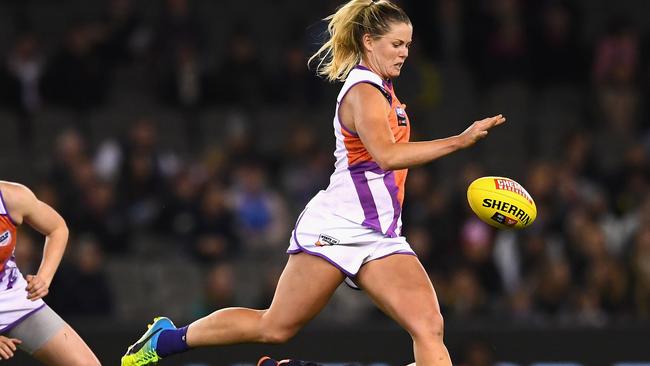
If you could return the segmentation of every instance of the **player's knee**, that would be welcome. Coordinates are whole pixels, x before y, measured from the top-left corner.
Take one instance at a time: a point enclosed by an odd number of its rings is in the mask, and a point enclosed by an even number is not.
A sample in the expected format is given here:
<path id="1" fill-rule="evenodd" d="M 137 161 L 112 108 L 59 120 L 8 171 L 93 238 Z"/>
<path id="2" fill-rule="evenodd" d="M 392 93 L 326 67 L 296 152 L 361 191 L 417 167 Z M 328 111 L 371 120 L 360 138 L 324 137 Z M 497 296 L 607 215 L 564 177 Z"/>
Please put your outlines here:
<path id="1" fill-rule="evenodd" d="M 273 329 L 268 333 L 267 338 L 267 343 L 278 344 L 285 343 L 295 336 L 298 331 L 298 327 L 280 327 Z"/>
<path id="2" fill-rule="evenodd" d="M 413 322 L 409 328 L 409 332 L 413 338 L 429 339 L 437 341 L 442 341 L 444 334 L 444 320 L 441 314 L 438 312 L 425 317 L 419 318 Z"/>
<path id="3" fill-rule="evenodd" d="M 299 329 L 299 327 L 293 326 L 281 326 L 277 325 L 266 328 L 263 332 L 263 339 L 264 343 L 276 344 L 280 344 L 285 343 L 295 336 Z"/>
<path id="4" fill-rule="evenodd" d="M 284 321 L 278 321 L 278 319 L 266 310 L 262 312 L 260 326 L 260 341 L 263 343 L 278 344 L 285 343 L 291 339 L 300 329 L 303 325 L 298 321 L 290 322 Z"/>

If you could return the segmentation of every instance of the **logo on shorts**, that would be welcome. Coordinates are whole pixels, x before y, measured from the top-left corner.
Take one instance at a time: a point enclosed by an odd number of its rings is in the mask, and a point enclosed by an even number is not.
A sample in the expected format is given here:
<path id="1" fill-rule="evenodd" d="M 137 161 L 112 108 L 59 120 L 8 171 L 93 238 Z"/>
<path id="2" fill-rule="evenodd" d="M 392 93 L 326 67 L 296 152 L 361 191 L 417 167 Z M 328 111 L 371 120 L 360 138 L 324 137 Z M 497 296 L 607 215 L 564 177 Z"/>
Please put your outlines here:
<path id="1" fill-rule="evenodd" d="M 11 234 L 8 230 L 0 234 L 0 247 L 8 245 L 11 241 Z"/>
<path id="2" fill-rule="evenodd" d="M 328 235 L 324 234 L 320 234 L 318 240 L 315 244 L 315 245 L 320 247 L 328 245 L 335 245 L 340 243 L 340 240 Z"/>

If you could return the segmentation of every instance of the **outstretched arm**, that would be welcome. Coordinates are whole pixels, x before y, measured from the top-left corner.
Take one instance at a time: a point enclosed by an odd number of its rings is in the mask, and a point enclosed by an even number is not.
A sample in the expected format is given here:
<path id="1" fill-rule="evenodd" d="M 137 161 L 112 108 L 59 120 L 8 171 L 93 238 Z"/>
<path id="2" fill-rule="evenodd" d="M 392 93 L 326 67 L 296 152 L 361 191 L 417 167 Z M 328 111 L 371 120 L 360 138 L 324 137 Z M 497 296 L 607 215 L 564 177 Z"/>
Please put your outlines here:
<path id="1" fill-rule="evenodd" d="M 64 253 L 68 237 L 68 229 L 64 220 L 53 208 L 38 199 L 30 189 L 21 184 L 8 184 L 3 187 L 4 198 L 10 210 L 13 219 L 18 223 L 25 222 L 45 236 L 45 241 L 42 260 L 37 275 L 26 275 L 28 299 L 34 301 L 47 295 L 50 285 Z"/>
<path id="2" fill-rule="evenodd" d="M 396 143 L 389 126 L 387 116 L 389 107 L 384 96 L 374 87 L 363 82 L 351 89 L 344 99 L 339 115 L 347 122 L 346 127 L 358 133 L 364 145 L 373 158 L 383 170 L 403 169 L 426 163 L 472 145 L 477 141 L 487 136 L 489 129 L 505 122 L 505 117 L 499 115 L 474 122 L 463 132 L 458 135 L 430 141 L 401 143 Z"/>

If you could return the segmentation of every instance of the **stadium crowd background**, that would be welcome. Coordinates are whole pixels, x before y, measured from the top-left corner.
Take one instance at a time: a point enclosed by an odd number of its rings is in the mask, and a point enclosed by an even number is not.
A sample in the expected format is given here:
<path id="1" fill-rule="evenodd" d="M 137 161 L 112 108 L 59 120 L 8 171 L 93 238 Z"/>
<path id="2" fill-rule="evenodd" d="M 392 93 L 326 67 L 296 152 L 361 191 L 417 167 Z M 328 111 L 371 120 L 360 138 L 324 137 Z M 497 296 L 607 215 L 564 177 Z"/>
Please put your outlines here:
<path id="1" fill-rule="evenodd" d="M 230 305 L 267 307 L 283 264 L 289 235 L 300 210 L 314 193 L 326 187 L 333 162 L 332 116 L 338 85 L 328 85 L 306 68 L 306 61 L 322 38 L 323 26 L 319 19 L 333 12 L 339 1 L 253 1 L 146 0 L 68 1 L 25 0 L 0 2 L 0 110 L 2 179 L 24 182 L 65 217 L 72 233 L 69 249 L 46 301 L 63 316 L 143 322 L 156 314 L 167 314 L 182 322 Z M 596 327 L 643 322 L 650 317 L 650 81 L 649 5 L 646 1 L 401 0 L 414 25 L 414 44 L 395 90 L 407 104 L 415 139 L 439 138 L 458 133 L 481 116 L 503 113 L 509 121 L 473 148 L 410 171 L 407 186 L 404 232 L 431 276 L 448 322 L 505 321 L 534 326 L 556 324 Z M 539 216 L 533 226 L 522 232 L 498 232 L 478 221 L 468 209 L 464 192 L 470 180 L 483 175 L 506 175 L 522 183 L 536 200 Z M 342 288 L 316 323 L 358 326 L 387 321 L 362 294 Z M 23 273 L 33 273 L 40 262 L 41 237 L 25 230 L 15 251 Z"/>

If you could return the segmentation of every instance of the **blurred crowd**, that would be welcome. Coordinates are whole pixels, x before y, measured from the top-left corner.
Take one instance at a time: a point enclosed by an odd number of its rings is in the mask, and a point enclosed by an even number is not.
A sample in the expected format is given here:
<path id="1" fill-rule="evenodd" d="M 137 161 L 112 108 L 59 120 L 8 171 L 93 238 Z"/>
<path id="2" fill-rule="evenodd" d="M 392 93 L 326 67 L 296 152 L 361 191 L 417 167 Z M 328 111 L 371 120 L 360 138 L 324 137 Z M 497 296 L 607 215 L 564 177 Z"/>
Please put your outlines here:
<path id="1" fill-rule="evenodd" d="M 337 87 L 318 79 L 305 63 L 325 30 L 318 20 L 333 11 L 338 2 L 332 1 L 293 12 L 297 2 L 277 2 L 282 37 L 266 37 L 253 20 L 216 14 L 219 26 L 206 22 L 205 8 L 228 10 L 236 5 L 194 0 L 167 0 L 147 9 L 131 0 L 108 0 L 100 14 L 71 17 L 60 37 L 45 44 L 31 13 L 38 1 L 8 2 L 0 5 L 13 18 L 13 38 L 5 43 L 0 73 L 0 108 L 14 116 L 16 148 L 28 170 L 18 177 L 64 216 L 72 233 L 69 250 L 48 298 L 51 306 L 64 315 L 128 317 L 119 302 L 129 300 L 115 295 L 125 283 L 115 279 L 113 262 L 158 263 L 183 285 L 174 266 L 194 267 L 200 275 L 196 297 L 184 300 L 192 306 L 183 315 L 189 319 L 228 305 L 268 306 L 285 259 L 284 253 L 295 218 L 312 195 L 326 187 L 334 163 L 330 116 L 315 118 L 314 110 L 333 112 Z M 510 121 L 476 147 L 478 153 L 466 152 L 409 171 L 404 212 L 404 233 L 433 280 L 446 319 L 461 322 L 488 318 L 530 324 L 575 324 L 597 326 L 650 319 L 650 115 L 646 107 L 650 94 L 650 57 L 646 31 L 627 14 L 609 14 L 589 31 L 584 2 L 557 0 L 531 1 L 519 0 L 400 1 L 414 22 L 414 44 L 402 78 L 396 81 L 397 92 L 408 105 L 416 139 L 437 138 L 462 131 L 473 120 L 493 111 L 505 114 Z M 507 175 L 521 182 L 537 202 L 538 218 L 530 228 L 519 232 L 495 230 L 479 221 L 468 208 L 464 192 L 470 181 L 483 175 Z M 101 134 L 88 122 L 98 110 L 111 110 L 122 95 L 134 94 L 158 109 L 174 111 L 180 117 L 181 131 L 169 137 L 168 126 L 151 112 L 107 122 L 123 126 L 117 134 Z M 356 324 L 378 319 L 377 310 L 354 291 L 336 295 L 331 313 L 323 316 Z M 15 254 L 24 273 L 34 272 L 40 260 L 41 237 L 24 231 Z M 71 117 L 47 139 L 48 150 L 37 144 L 39 115 L 62 109 Z M 208 110 L 226 110 L 214 123 L 219 134 L 212 142 L 199 121 Z M 291 112 L 267 125 L 258 112 L 267 108 Z M 217 51 L 214 32 L 228 29 Z M 279 131 L 268 144 L 267 130 Z M 513 103 L 523 96 L 526 106 Z"/>

